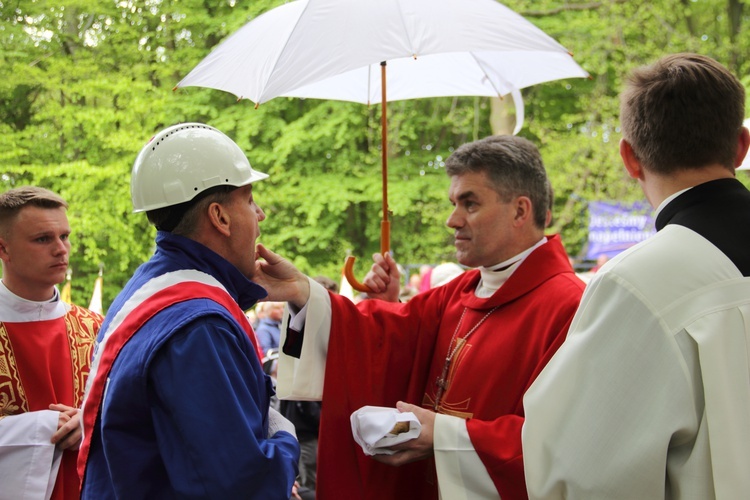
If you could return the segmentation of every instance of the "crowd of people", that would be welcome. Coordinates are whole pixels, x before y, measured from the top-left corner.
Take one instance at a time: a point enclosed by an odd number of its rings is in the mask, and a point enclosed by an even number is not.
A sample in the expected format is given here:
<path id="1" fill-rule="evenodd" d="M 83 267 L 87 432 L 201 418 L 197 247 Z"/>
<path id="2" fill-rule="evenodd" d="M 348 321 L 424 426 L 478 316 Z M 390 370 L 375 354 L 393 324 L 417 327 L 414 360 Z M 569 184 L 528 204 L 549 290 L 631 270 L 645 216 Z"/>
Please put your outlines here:
<path id="1" fill-rule="evenodd" d="M 64 281 L 70 248 L 66 201 L 40 187 L 14 187 L 0 196 L 0 499 L 218 498 L 507 499 L 745 498 L 750 494 L 750 386 L 750 322 L 750 192 L 734 175 L 750 147 L 750 133 L 743 125 L 746 92 L 739 80 L 715 60 L 697 54 L 673 54 L 633 72 L 621 94 L 621 161 L 656 211 L 657 234 L 601 265 L 586 286 L 575 274 L 559 235 L 548 234 L 552 191 L 538 147 L 517 136 L 492 136 L 459 146 L 445 161 L 452 211 L 445 224 L 453 231 L 457 262 L 425 267 L 402 287 L 402 270 L 390 254 L 375 254 L 367 276 L 368 300 L 354 301 L 338 294 L 335 281 L 305 276 L 289 261 L 256 241 L 266 215 L 255 199 L 255 185 L 269 176 L 253 168 L 239 146 L 219 129 L 200 123 L 177 124 L 158 132 L 136 157 L 131 178 L 132 205 L 157 228 L 154 256 L 140 266 L 102 317 L 61 300 L 57 285 Z"/>

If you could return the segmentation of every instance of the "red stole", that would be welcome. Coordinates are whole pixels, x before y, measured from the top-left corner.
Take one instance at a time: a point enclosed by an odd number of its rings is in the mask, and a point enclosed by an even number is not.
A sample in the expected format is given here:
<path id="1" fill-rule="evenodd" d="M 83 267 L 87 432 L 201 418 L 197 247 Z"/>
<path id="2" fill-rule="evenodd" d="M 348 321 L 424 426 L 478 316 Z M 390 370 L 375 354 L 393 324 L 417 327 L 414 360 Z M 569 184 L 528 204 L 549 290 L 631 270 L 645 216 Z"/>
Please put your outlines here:
<path id="1" fill-rule="evenodd" d="M 112 330 L 112 326 L 105 334 L 106 343 L 101 353 L 97 354 L 93 376 L 87 393 L 83 410 L 83 419 L 84 435 L 78 458 L 78 471 L 82 484 L 85 479 L 85 470 L 91 443 L 91 439 L 100 410 L 106 382 L 113 364 L 122 348 L 128 341 L 151 318 L 164 309 L 177 303 L 193 299 L 204 298 L 214 301 L 228 310 L 236 321 L 244 328 L 260 360 L 262 356 L 255 335 L 244 313 L 236 302 L 223 288 L 194 281 L 187 281 L 173 284 L 164 288 L 155 288 L 151 294 L 147 294 L 140 302 L 135 302 L 123 321 Z M 151 286 L 150 281 L 141 290 Z"/>
<path id="2" fill-rule="evenodd" d="M 84 391 L 85 380 L 88 375 L 92 347 L 102 320 L 101 316 L 76 306 L 71 306 L 71 310 L 64 316 L 58 319 L 30 322 L 0 322 L 0 414 L 12 415 L 32 411 L 48 410 L 50 404 L 59 403 L 74 407 L 80 407 Z M 80 495 L 76 463 L 77 451 L 68 450 L 63 453 L 62 461 L 51 499 L 77 499 Z"/>

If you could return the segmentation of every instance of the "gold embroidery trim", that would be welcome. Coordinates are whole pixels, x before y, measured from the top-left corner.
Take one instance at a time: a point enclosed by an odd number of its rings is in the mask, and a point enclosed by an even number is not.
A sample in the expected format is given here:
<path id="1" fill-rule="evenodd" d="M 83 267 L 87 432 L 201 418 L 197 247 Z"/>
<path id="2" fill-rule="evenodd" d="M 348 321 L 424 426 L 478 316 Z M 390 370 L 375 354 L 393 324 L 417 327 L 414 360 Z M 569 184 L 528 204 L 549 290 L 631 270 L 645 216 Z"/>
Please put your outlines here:
<path id="1" fill-rule="evenodd" d="M 4 324 L 0 322 L 0 416 L 12 415 L 29 411 L 28 401 L 25 394 L 23 386 L 21 382 L 13 350 L 7 330 Z"/>
<path id="2" fill-rule="evenodd" d="M 75 407 L 81 407 L 86 382 L 90 369 L 90 364 L 93 346 L 103 318 L 99 315 L 76 305 L 71 305 L 71 309 L 65 316 L 65 322 L 71 356 Z"/>
<path id="3" fill-rule="evenodd" d="M 449 369 L 447 376 L 447 388 L 438 406 L 437 413 L 458 417 L 464 419 L 468 419 L 473 417 L 473 412 L 464 411 L 470 406 L 471 397 L 459 402 L 453 403 L 448 401 L 451 388 L 455 374 L 461 364 L 466 352 L 471 349 L 472 345 L 468 343 L 464 338 L 458 339 L 456 351 L 454 355 L 454 360 Z M 434 408 L 435 401 L 432 395 L 425 393 L 423 397 L 422 406 L 428 408 Z"/>

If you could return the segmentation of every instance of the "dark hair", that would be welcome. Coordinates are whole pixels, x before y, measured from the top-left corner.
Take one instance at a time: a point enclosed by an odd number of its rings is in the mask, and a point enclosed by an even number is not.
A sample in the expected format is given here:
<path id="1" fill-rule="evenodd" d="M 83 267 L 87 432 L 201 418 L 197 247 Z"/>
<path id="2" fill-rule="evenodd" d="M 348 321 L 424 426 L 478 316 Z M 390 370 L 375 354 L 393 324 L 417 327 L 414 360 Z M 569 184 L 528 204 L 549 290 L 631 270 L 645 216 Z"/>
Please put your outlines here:
<path id="1" fill-rule="evenodd" d="M 681 53 L 664 57 L 652 64 L 635 70 L 630 77 L 621 95 L 620 112 L 623 137 L 631 146 L 636 157 L 646 169 L 659 174 L 667 174 L 680 170 L 700 168 L 712 164 L 720 164 L 734 172 L 738 140 L 743 124 L 745 101 L 745 88 L 726 68 L 711 58 L 696 54 Z"/>
<path id="2" fill-rule="evenodd" d="M 226 202 L 230 194 L 238 187 L 229 185 L 219 185 L 206 190 L 200 193 L 193 199 L 179 204 L 148 211 L 146 213 L 148 219 L 158 230 L 184 236 L 191 236 L 196 229 L 200 214 L 208 205 L 215 202 L 222 203 Z"/>
<path id="3" fill-rule="evenodd" d="M 449 176 L 456 176 L 471 172 L 475 173 L 484 172 L 490 180 L 492 187 L 505 203 L 517 196 L 526 196 L 531 200 L 535 225 L 539 228 L 544 229 L 549 206 L 551 189 L 539 150 L 531 141 L 520 137 L 503 135 L 501 136 L 492 136 L 460 146 L 446 159 L 446 171 Z"/>
<path id="4" fill-rule="evenodd" d="M 339 288 L 338 283 L 326 276 L 320 275 L 313 278 L 316 282 L 320 284 L 327 290 L 337 293 Z"/>
<path id="5" fill-rule="evenodd" d="M 68 209 L 68 204 L 64 199 L 55 193 L 47 189 L 34 186 L 25 186 L 12 189 L 0 194 L 0 228 L 4 233 L 7 229 L 9 224 L 18 214 L 21 210 L 27 206 L 33 206 L 48 209 L 61 208 Z"/>

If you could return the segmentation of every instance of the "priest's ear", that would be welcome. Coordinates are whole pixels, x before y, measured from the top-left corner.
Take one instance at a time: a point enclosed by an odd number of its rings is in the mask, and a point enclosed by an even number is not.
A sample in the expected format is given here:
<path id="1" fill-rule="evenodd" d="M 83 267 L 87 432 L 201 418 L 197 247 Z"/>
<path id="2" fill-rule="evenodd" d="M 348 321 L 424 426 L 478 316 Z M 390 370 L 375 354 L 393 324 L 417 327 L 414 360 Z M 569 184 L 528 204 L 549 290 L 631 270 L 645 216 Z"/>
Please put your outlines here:
<path id="1" fill-rule="evenodd" d="M 643 169 L 640 162 L 634 152 L 631 145 L 624 139 L 620 139 L 620 154 L 626 170 L 631 178 L 636 179 L 643 180 Z"/>
<path id="2" fill-rule="evenodd" d="M 533 210 L 532 203 L 529 197 L 525 196 L 518 196 L 515 200 L 515 207 L 516 213 L 514 219 L 514 225 L 521 226 L 529 220 L 533 220 Z"/>
<path id="3" fill-rule="evenodd" d="M 9 255 L 6 249 L 6 241 L 5 239 L 0 237 L 0 258 L 2 261 L 6 261 L 9 257 Z"/>
<path id="4" fill-rule="evenodd" d="M 735 160 L 735 169 L 741 166 L 748 152 L 748 148 L 750 147 L 750 134 L 747 127 L 742 127 L 738 140 L 738 149 L 737 154 Z"/>

